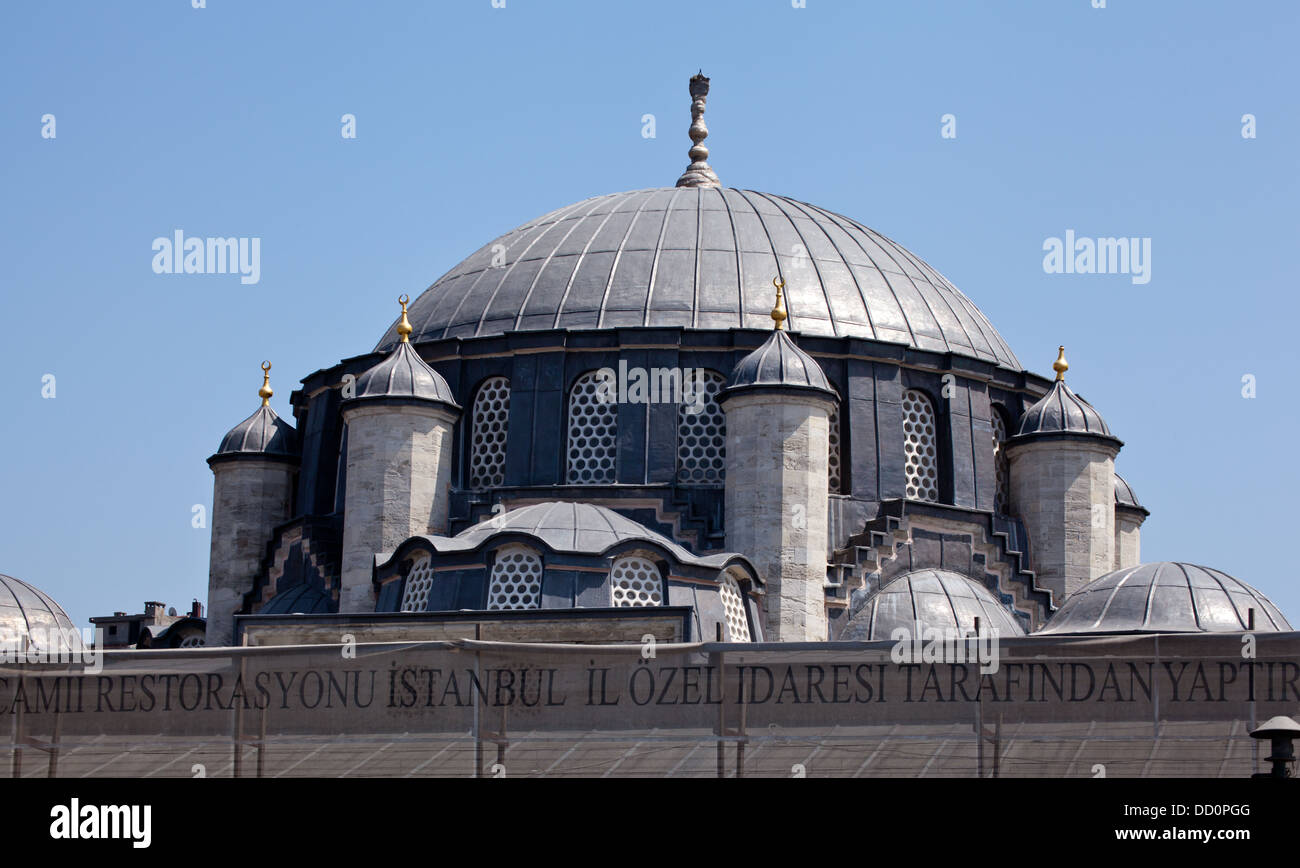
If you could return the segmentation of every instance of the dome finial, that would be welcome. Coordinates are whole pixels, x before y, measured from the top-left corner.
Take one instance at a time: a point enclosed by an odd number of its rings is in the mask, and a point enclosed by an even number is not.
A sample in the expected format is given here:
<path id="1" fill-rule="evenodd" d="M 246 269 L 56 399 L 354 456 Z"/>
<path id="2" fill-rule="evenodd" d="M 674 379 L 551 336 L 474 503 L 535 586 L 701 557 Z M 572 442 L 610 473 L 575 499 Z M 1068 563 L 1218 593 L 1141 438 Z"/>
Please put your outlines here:
<path id="1" fill-rule="evenodd" d="M 785 283 L 783 279 L 778 277 L 773 279 L 773 283 L 777 291 L 775 305 L 770 315 L 775 324 L 774 329 L 780 332 L 784 327 L 784 323 L 787 318 L 783 296 L 783 290 Z"/>
<path id="2" fill-rule="evenodd" d="M 1065 353 L 1063 345 L 1059 347 L 1058 357 L 1052 366 L 1056 374 L 1056 381 L 1064 381 L 1065 377 L 1065 373 L 1068 369 L 1069 365 L 1065 357 Z"/>
<path id="3" fill-rule="evenodd" d="M 398 297 L 398 302 L 402 308 L 401 317 L 396 329 L 402 343 L 409 343 L 409 336 L 413 333 L 413 328 L 410 323 L 407 314 L 407 305 L 409 301 L 409 297 L 405 294 Z"/>
<path id="4" fill-rule="evenodd" d="M 708 130 L 703 119 L 710 80 L 702 74 L 702 70 L 690 79 L 689 89 L 692 100 L 692 123 L 688 131 L 693 144 L 687 153 L 692 161 L 676 183 L 677 187 L 721 187 L 720 180 L 707 161 L 710 152 L 703 142 L 708 135 Z"/>
<path id="5" fill-rule="evenodd" d="M 259 397 L 261 397 L 263 407 L 269 406 L 269 402 L 274 393 L 269 384 L 269 372 L 272 366 L 269 361 L 264 360 L 261 365 L 261 369 L 263 372 L 263 383 L 258 392 Z"/>

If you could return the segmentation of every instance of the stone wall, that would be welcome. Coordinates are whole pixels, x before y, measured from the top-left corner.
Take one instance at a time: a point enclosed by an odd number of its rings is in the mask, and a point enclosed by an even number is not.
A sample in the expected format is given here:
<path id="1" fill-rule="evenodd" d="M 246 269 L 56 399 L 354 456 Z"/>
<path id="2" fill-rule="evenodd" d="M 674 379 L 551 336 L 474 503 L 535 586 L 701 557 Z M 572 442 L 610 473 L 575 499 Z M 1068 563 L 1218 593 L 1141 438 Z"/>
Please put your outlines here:
<path id="1" fill-rule="evenodd" d="M 242 604 L 244 595 L 251 590 L 275 527 L 289 519 L 295 466 L 285 462 L 249 457 L 240 457 L 215 462 L 212 466 L 214 482 L 206 636 L 207 645 L 230 645 L 234 637 L 234 613 Z"/>
<path id="2" fill-rule="evenodd" d="M 1039 585 L 1052 591 L 1058 601 L 1113 568 L 1115 540 L 1114 465 L 1117 446 L 1107 441 L 1081 437 L 1044 439 L 1011 444 L 1009 448 L 1011 500 L 1011 511 L 1022 519 L 1029 536 L 1031 566 L 1039 578 Z"/>
<path id="3" fill-rule="evenodd" d="M 740 394 L 724 399 L 727 432 L 726 513 L 726 548 L 749 556 L 766 585 L 764 641 L 825 641 L 828 637 L 825 596 L 827 557 L 828 419 L 829 399 L 810 394 Z"/>
<path id="4" fill-rule="evenodd" d="M 344 410 L 348 427 L 342 575 L 340 612 L 374 612 L 373 567 L 375 554 L 392 550 L 411 536 L 433 533 L 445 534 L 450 480 L 452 435 L 455 417 L 440 406 L 370 404 Z"/>

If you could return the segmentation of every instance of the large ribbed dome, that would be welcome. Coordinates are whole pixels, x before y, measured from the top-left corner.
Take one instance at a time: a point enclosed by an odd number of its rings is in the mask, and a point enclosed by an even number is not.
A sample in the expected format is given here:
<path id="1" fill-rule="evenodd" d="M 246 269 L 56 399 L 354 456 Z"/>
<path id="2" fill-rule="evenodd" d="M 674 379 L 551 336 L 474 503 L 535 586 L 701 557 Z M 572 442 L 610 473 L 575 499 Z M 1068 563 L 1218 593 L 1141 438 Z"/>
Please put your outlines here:
<path id="1" fill-rule="evenodd" d="M 11 649 L 25 650 L 31 647 L 44 651 L 75 650 L 82 647 L 79 635 L 73 622 L 62 608 L 46 594 L 28 583 L 7 575 L 0 574 L 0 644 Z"/>
<path id="2" fill-rule="evenodd" d="M 635 326 L 675 326 L 699 328 L 770 328 L 774 276 L 785 278 L 789 329 L 806 334 L 864 337 L 986 360 L 1019 371 L 1022 367 L 1004 340 L 971 301 L 930 266 L 899 245 L 848 218 L 782 196 L 737 189 L 681 187 L 640 190 L 592 198 L 547 214 L 493 240 L 449 271 L 414 301 L 409 310 L 414 342 L 556 328 L 584 329 Z M 375 349 L 390 349 L 398 340 L 394 323 Z"/>

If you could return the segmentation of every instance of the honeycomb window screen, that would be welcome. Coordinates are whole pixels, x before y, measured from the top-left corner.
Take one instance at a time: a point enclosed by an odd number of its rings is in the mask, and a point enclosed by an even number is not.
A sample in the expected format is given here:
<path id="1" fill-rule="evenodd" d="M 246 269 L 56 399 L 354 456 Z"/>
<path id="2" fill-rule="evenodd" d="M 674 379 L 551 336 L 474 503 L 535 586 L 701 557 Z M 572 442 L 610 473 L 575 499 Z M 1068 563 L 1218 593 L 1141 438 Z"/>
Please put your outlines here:
<path id="1" fill-rule="evenodd" d="M 570 393 L 568 408 L 567 479 L 568 484 L 606 484 L 615 482 L 615 465 L 617 438 L 617 404 L 606 396 L 599 373 L 594 371 L 583 375 L 575 382 Z"/>
<path id="2" fill-rule="evenodd" d="M 938 461 L 936 416 L 934 408 L 928 397 L 916 390 L 907 390 L 903 397 L 903 424 L 906 478 L 906 495 L 908 499 L 934 502 L 938 502 Z"/>
<path id="3" fill-rule="evenodd" d="M 402 601 L 400 608 L 400 612 L 422 612 L 426 611 L 428 600 L 432 586 L 434 574 L 431 559 L 425 558 L 414 565 L 411 569 L 406 578 Z"/>
<path id="4" fill-rule="evenodd" d="M 726 378 L 715 371 L 704 371 L 701 378 L 684 378 L 682 385 L 682 399 L 678 411 L 678 482 L 684 485 L 719 486 L 725 484 L 725 445 L 726 439 L 725 416 L 718 402 L 718 394 L 726 384 Z"/>
<path id="5" fill-rule="evenodd" d="M 998 410 L 994 409 L 991 417 L 995 475 L 995 496 L 994 501 L 995 511 L 999 513 L 1005 513 L 1008 508 L 1009 500 L 1009 465 L 1005 450 L 1005 442 L 1007 438 L 1007 427 L 1004 417 Z"/>
<path id="6" fill-rule="evenodd" d="M 533 550 L 521 545 L 511 545 L 499 549 L 496 553 L 492 568 L 487 604 L 488 610 L 519 609 L 535 609 L 540 607 L 543 568 L 540 556 Z"/>
<path id="7" fill-rule="evenodd" d="M 493 377 L 486 380 L 480 385 L 472 407 L 471 438 L 470 487 L 474 489 L 492 488 L 503 485 L 505 478 L 505 465 L 510 395 L 510 383 L 506 377 Z"/>
<path id="8" fill-rule="evenodd" d="M 736 580 L 730 573 L 724 573 L 720 585 L 720 594 L 729 636 L 729 642 L 751 642 L 751 636 L 748 621 L 745 610 L 744 597 Z"/>
<path id="9" fill-rule="evenodd" d="M 839 404 L 834 403 L 828 417 L 828 493 L 835 494 L 840 493 L 842 489 L 841 460 Z"/>
<path id="10" fill-rule="evenodd" d="M 659 606 L 663 604 L 663 578 L 656 563 L 645 557 L 632 555 L 622 557 L 615 561 L 611 570 L 612 601 L 615 607 Z"/>

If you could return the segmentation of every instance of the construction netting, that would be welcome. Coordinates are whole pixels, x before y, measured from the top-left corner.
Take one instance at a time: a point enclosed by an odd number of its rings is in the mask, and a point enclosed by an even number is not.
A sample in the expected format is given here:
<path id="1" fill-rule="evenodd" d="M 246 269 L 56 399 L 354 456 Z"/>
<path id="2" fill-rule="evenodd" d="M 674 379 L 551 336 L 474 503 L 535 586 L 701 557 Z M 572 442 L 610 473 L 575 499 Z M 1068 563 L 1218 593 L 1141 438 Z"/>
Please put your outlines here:
<path id="1" fill-rule="evenodd" d="M 1268 765 L 1249 731 L 1262 719 L 1300 712 L 1300 633 L 1248 636 L 1180 635 L 1002 640 L 992 658 L 965 642 L 928 650 L 884 642 L 761 646 L 733 644 L 534 645 L 467 641 L 104 652 L 99 662 L 0 664 L 2 774 L 16 777 L 555 776 L 964 776 L 1248 776 Z"/>

